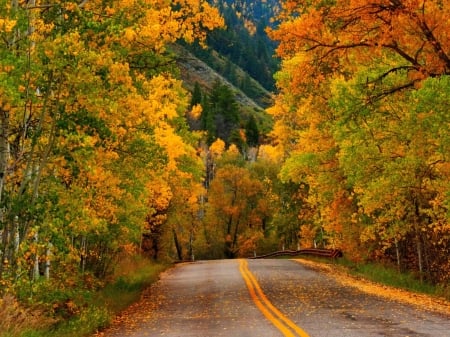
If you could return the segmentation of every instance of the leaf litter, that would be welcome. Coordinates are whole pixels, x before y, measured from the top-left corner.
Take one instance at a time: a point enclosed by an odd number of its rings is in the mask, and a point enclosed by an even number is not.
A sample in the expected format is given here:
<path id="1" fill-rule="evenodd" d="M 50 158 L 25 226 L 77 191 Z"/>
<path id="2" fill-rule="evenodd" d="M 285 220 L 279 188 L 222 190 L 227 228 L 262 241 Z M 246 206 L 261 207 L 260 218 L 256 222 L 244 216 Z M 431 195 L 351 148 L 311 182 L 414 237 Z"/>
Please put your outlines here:
<path id="1" fill-rule="evenodd" d="M 333 266 L 328 264 L 301 259 L 292 259 L 295 261 L 307 267 L 325 274 L 331 277 L 341 284 L 345 286 L 356 288 L 361 291 L 368 294 L 378 296 L 386 299 L 408 304 L 433 312 L 448 316 L 450 317 L 450 302 L 444 299 L 424 294 L 415 293 L 410 291 L 380 284 L 359 277 L 353 276 L 343 269 L 337 266 Z"/>

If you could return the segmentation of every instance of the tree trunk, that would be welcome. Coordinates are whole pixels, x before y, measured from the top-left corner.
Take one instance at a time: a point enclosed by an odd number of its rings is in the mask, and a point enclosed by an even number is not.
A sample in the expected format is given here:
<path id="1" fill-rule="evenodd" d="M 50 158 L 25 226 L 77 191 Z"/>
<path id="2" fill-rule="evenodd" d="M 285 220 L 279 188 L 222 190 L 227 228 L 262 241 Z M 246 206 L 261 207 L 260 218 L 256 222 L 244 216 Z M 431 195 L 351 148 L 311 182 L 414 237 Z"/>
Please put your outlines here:
<path id="1" fill-rule="evenodd" d="M 5 223 L 4 227 L 2 231 L 0 231 L 1 236 L 0 234 L 1 243 L 0 241 L 1 246 L 0 255 L 0 279 L 2 279 L 3 274 L 9 263 L 8 244 L 9 232 L 9 228 L 6 223 Z"/>
<path id="2" fill-rule="evenodd" d="M 423 279 L 423 251 L 422 242 L 420 234 L 419 222 L 420 216 L 419 207 L 417 199 L 415 199 L 414 202 L 415 211 L 414 216 L 414 227 L 415 235 L 416 247 L 418 262 L 419 274 L 420 280 L 422 283 Z"/>
<path id="3" fill-rule="evenodd" d="M 423 259 L 424 263 L 425 271 L 427 277 L 431 277 L 432 276 L 430 272 L 430 264 L 429 260 L 428 247 L 426 239 L 426 237 L 421 236 L 422 250 Z"/>
<path id="4" fill-rule="evenodd" d="M 419 275 L 421 283 L 423 280 L 423 270 L 422 251 L 422 247 L 419 233 L 416 230 L 416 245 L 418 261 Z"/>
<path id="5" fill-rule="evenodd" d="M 189 248 L 188 252 L 189 256 L 191 259 L 191 261 L 194 261 L 193 243 L 194 237 L 193 230 L 190 231 L 189 242 Z"/>
<path id="6" fill-rule="evenodd" d="M 9 136 L 9 111 L 7 111 L 3 108 L 0 107 L 0 205 L 2 205 L 5 180 L 6 178 L 7 166 L 10 155 L 10 150 L 8 138 Z"/>
<path id="7" fill-rule="evenodd" d="M 83 273 L 85 272 L 86 260 L 87 245 L 85 236 L 82 237 L 81 246 L 80 258 L 81 258 L 80 264 L 81 272 Z"/>
<path id="8" fill-rule="evenodd" d="M 227 229 L 226 233 L 227 235 L 231 235 L 232 222 L 232 218 L 234 217 L 230 216 L 227 223 Z"/>
<path id="9" fill-rule="evenodd" d="M 34 281 L 38 280 L 40 275 L 39 264 L 39 252 L 37 248 L 37 246 L 35 255 L 33 271 L 33 279 Z M 39 237 L 37 231 L 34 236 L 36 246 L 39 244 L 38 243 Z"/>
<path id="10" fill-rule="evenodd" d="M 233 254 L 234 256 L 234 252 L 237 251 L 237 241 L 239 225 L 240 220 L 238 219 L 236 223 L 235 230 L 234 232 L 232 246 Z"/>
<path id="11" fill-rule="evenodd" d="M 46 260 L 44 273 L 46 280 L 49 280 L 50 278 L 50 273 L 51 261 L 50 261 L 52 253 L 51 252 L 52 245 L 53 244 L 49 243 L 46 250 Z"/>
<path id="12" fill-rule="evenodd" d="M 395 249 L 396 253 L 397 269 L 400 273 L 401 272 L 401 268 L 400 253 L 399 249 L 398 242 L 397 238 L 395 238 Z"/>
<path id="13" fill-rule="evenodd" d="M 176 249 L 178 258 L 181 262 L 182 258 L 182 248 L 178 239 L 177 234 L 174 228 L 172 228 L 173 236 Z"/>

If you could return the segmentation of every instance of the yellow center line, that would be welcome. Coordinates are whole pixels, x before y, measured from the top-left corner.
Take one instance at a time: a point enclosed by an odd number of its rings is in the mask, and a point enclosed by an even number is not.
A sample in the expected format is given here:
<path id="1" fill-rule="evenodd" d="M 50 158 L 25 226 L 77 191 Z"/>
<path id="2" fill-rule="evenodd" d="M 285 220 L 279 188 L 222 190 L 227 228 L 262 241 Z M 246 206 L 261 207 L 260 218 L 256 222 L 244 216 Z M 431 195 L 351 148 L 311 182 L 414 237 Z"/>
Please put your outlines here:
<path id="1" fill-rule="evenodd" d="M 245 282 L 247 286 L 251 297 L 255 304 L 258 308 L 269 321 L 273 324 L 282 332 L 284 336 L 289 337 L 295 337 L 295 335 L 279 320 L 267 309 L 258 297 L 255 292 L 252 282 L 249 277 L 247 272 L 249 272 L 244 265 L 243 260 L 240 260 L 240 271 Z"/>
<path id="2" fill-rule="evenodd" d="M 287 337 L 294 337 L 296 336 L 289 328 L 296 332 L 301 337 L 309 337 L 309 335 L 288 318 L 275 307 L 264 294 L 256 279 L 248 268 L 248 263 L 245 259 L 240 259 L 240 266 L 239 268 L 243 278 L 248 288 L 251 297 L 259 309 L 269 321 L 273 324 Z"/>

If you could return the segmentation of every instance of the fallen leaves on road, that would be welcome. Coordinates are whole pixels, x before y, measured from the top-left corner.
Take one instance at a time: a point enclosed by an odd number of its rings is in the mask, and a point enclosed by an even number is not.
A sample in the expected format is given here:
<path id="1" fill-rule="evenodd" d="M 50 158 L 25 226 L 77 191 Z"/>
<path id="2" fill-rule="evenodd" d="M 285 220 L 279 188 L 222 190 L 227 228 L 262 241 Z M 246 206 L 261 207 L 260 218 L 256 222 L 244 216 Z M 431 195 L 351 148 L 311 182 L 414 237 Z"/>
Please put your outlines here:
<path id="1" fill-rule="evenodd" d="M 354 287 L 366 293 L 409 304 L 414 305 L 427 310 L 450 316 L 450 302 L 443 299 L 421 294 L 410 292 L 405 290 L 379 284 L 353 276 L 349 274 L 341 268 L 323 263 L 315 262 L 302 259 L 292 259 L 295 261 L 300 263 L 309 268 L 325 273 L 343 285 Z"/>

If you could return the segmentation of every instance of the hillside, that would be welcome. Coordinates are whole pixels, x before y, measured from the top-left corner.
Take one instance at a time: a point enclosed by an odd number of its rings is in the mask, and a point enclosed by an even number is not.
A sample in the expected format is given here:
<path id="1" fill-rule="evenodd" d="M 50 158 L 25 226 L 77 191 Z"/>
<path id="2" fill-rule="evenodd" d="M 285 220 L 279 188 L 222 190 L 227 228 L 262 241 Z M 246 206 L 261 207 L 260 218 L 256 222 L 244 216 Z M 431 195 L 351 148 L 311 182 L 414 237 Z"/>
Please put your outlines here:
<path id="1" fill-rule="evenodd" d="M 212 142 L 218 136 L 230 144 L 235 143 L 239 148 L 249 146 L 239 135 L 240 130 L 248 128 L 250 124 L 257 123 L 250 128 L 257 128 L 258 138 L 257 144 L 264 140 L 264 136 L 272 129 L 272 121 L 265 111 L 267 107 L 272 105 L 272 93 L 275 87 L 273 75 L 278 70 L 279 62 L 274 56 L 275 43 L 268 38 L 265 29 L 270 23 L 278 8 L 278 0 L 261 2 L 222 0 L 216 0 L 211 3 L 218 9 L 225 20 L 226 28 L 215 30 L 208 35 L 206 46 L 195 43 L 191 44 L 180 42 L 170 48 L 175 55 L 181 78 L 186 88 L 192 93 L 196 90 L 200 91 L 201 100 L 195 102 L 203 107 L 202 121 L 190 122 L 192 129 L 199 129 L 207 131 L 208 142 Z M 237 111 L 233 111 L 235 102 Z"/>
<path id="2" fill-rule="evenodd" d="M 200 121 L 189 120 L 191 129 L 207 131 L 207 139 L 210 144 L 218 137 L 230 144 L 234 143 L 241 149 L 258 144 L 263 139 L 258 136 L 253 145 L 237 136 L 239 129 L 248 128 L 249 124 L 257 123 L 250 128 L 257 128 L 256 132 L 262 137 L 270 131 L 272 126 L 272 120 L 263 108 L 270 104 L 271 93 L 260 85 L 257 81 L 251 78 L 241 69 L 236 67 L 237 76 L 247 77 L 248 85 L 252 87 L 254 91 L 259 93 L 259 99 L 255 100 L 249 97 L 239 88 L 190 52 L 180 44 L 171 45 L 171 50 L 176 56 L 176 61 L 180 77 L 183 81 L 183 86 L 191 92 L 194 100 L 196 87 L 201 91 L 200 95 L 202 98 L 197 102 L 191 102 L 195 104 L 201 104 L 203 112 Z M 216 64 L 227 61 L 215 52 L 211 54 L 216 60 Z M 228 122 L 224 121 L 229 118 L 228 114 L 235 115 Z"/>
<path id="3" fill-rule="evenodd" d="M 172 51 L 176 53 L 177 57 L 177 64 L 180 70 L 181 79 L 182 79 L 187 89 L 192 92 L 194 88 L 195 83 L 197 83 L 206 91 L 210 91 L 213 85 L 216 81 L 220 81 L 230 87 L 235 93 L 237 102 L 243 107 L 249 107 L 258 111 L 263 109 L 267 104 L 270 104 L 271 94 L 268 90 L 262 87 L 261 84 L 252 78 L 249 79 L 250 83 L 259 94 L 260 98 L 256 100 L 249 97 L 240 89 L 219 73 L 180 44 L 171 46 Z M 215 58 L 217 63 L 224 63 L 228 61 L 213 51 L 211 57 Z M 239 75 L 243 77 L 247 75 L 245 71 L 239 68 L 238 69 Z"/>
<path id="4" fill-rule="evenodd" d="M 243 0 L 216 0 L 212 3 L 218 8 L 225 21 L 226 28 L 214 30 L 207 36 L 207 49 L 198 44 L 184 45 L 186 49 L 243 92 L 250 98 L 263 107 L 270 105 L 267 93 L 275 90 L 275 83 L 273 75 L 279 68 L 279 60 L 274 57 L 276 43 L 269 39 L 265 31 L 266 27 L 271 25 L 271 19 L 278 10 L 278 0 L 258 2 Z"/>

